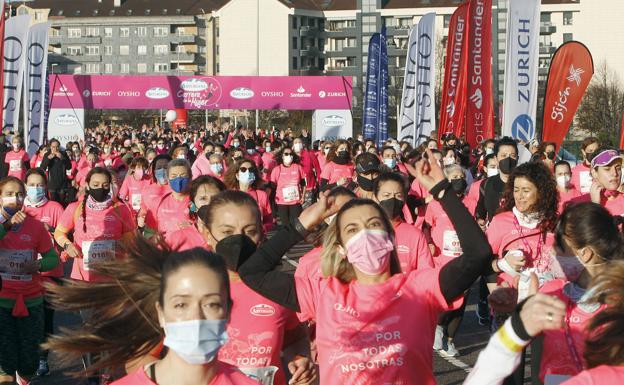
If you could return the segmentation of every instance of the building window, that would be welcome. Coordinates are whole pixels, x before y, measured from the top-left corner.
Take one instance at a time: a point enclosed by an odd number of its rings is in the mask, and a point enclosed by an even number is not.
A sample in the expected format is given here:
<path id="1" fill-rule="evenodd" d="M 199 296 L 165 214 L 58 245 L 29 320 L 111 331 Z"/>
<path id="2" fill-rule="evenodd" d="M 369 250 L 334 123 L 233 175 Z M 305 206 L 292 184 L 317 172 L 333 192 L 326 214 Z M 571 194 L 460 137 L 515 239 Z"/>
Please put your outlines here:
<path id="1" fill-rule="evenodd" d="M 348 47 L 352 48 L 356 47 L 356 38 L 347 38 L 346 41 L 346 47 Z"/>
<path id="2" fill-rule="evenodd" d="M 569 11 L 565 11 L 564 13 L 563 11 L 563 25 L 573 25 L 573 12 Z"/>
<path id="3" fill-rule="evenodd" d="M 375 12 L 377 8 L 377 1 L 375 0 L 362 0 L 362 12 L 366 13 L 367 12 Z"/>
<path id="4" fill-rule="evenodd" d="M 147 55 L 147 46 L 143 45 L 139 45 L 137 50 L 137 54 L 140 55 Z"/>
<path id="5" fill-rule="evenodd" d="M 100 31 L 99 27 L 86 27 L 85 34 L 85 36 L 92 37 L 98 36 L 100 35 Z"/>
<path id="6" fill-rule="evenodd" d="M 155 63 L 154 66 L 154 72 L 159 73 L 167 72 L 169 69 L 169 64 L 165 63 Z"/>
<path id="7" fill-rule="evenodd" d="M 297 21 L 297 17 L 295 16 L 293 16 L 292 19 L 292 27 L 293 29 L 297 29 L 297 25 L 298 25 Z"/>
<path id="8" fill-rule="evenodd" d="M 68 28 L 68 37 L 71 38 L 80 38 L 81 36 L 81 29 L 79 28 Z"/>
<path id="9" fill-rule="evenodd" d="M 542 12 L 540 16 L 540 21 L 543 22 L 551 22 L 551 13 L 549 12 Z"/>
<path id="10" fill-rule="evenodd" d="M 130 32 L 128 27 L 121 27 L 119 31 L 120 31 L 120 37 L 129 37 Z"/>
<path id="11" fill-rule="evenodd" d="M 363 29 L 362 27 L 362 32 L 365 33 L 372 33 L 376 32 L 376 17 L 372 16 L 364 16 L 362 19 Z"/>
<path id="12" fill-rule="evenodd" d="M 82 72 L 82 66 L 79 64 L 68 64 L 68 65 L 67 69 L 68 73 L 77 74 L 81 74 Z"/>
<path id="13" fill-rule="evenodd" d="M 565 43 L 573 40 L 573 34 L 571 33 L 563 33 L 563 42 Z"/>
<path id="14" fill-rule="evenodd" d="M 129 63 L 121 63 L 120 66 L 120 73 L 129 73 L 130 71 L 130 67 Z"/>
<path id="15" fill-rule="evenodd" d="M 294 70 L 298 69 L 298 57 L 294 56 L 292 59 L 292 66 Z"/>
<path id="16" fill-rule="evenodd" d="M 77 56 L 82 55 L 82 47 L 80 46 L 69 46 L 68 45 L 67 50 L 68 55 L 73 56 Z"/>
<path id="17" fill-rule="evenodd" d="M 146 73 L 147 71 L 147 64 L 145 63 L 138 63 L 137 66 L 137 72 L 140 73 Z"/>
<path id="18" fill-rule="evenodd" d="M 108 73 L 109 74 L 113 72 L 113 67 L 112 63 L 106 63 L 105 66 L 105 73 Z"/>
<path id="19" fill-rule="evenodd" d="M 137 36 L 147 36 L 147 27 L 138 27 L 137 30 Z"/>
<path id="20" fill-rule="evenodd" d="M 154 48 L 154 54 L 159 55 L 164 55 L 168 53 L 168 45 L 155 45 Z"/>
<path id="21" fill-rule="evenodd" d="M 159 37 L 167 36 L 169 34 L 169 30 L 168 27 L 154 27 L 154 36 Z"/>
<path id="22" fill-rule="evenodd" d="M 86 66 L 86 73 L 95 74 L 100 73 L 100 64 L 98 63 L 87 63 Z"/>
<path id="23" fill-rule="evenodd" d="M 104 49 L 105 47 L 104 53 L 105 55 L 110 56 L 113 54 L 113 50 L 112 48 L 114 47 L 110 46 L 105 46 Z"/>
<path id="24" fill-rule="evenodd" d="M 444 15 L 443 18 L 443 24 L 444 28 L 449 28 L 451 17 L 451 15 Z"/>
<path id="25" fill-rule="evenodd" d="M 120 46 L 119 47 L 119 54 L 122 55 L 129 55 L 129 46 L 127 45 L 122 45 Z"/>
<path id="26" fill-rule="evenodd" d="M 86 49 L 86 55 L 99 55 L 100 53 L 100 47 L 98 46 L 87 46 Z"/>
<path id="27" fill-rule="evenodd" d="M 108 38 L 112 37 L 113 34 L 112 29 L 113 28 L 107 27 L 105 28 L 104 29 L 104 36 Z"/>
<path id="28" fill-rule="evenodd" d="M 293 37 L 292 40 L 292 49 L 297 49 L 297 37 Z"/>

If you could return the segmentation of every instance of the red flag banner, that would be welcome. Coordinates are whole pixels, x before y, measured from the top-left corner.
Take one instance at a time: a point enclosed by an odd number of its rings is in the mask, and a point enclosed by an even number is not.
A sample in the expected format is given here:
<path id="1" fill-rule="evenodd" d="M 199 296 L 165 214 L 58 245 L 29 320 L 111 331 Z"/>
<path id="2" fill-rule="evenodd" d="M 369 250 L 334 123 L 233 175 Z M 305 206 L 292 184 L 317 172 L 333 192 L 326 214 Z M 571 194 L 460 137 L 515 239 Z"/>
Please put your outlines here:
<path id="1" fill-rule="evenodd" d="M 624 149 L 624 112 L 622 116 L 620 139 L 620 149 Z"/>
<path id="2" fill-rule="evenodd" d="M 0 44 L 0 58 L 5 58 L 4 57 L 4 46 L 5 16 L 5 0 L 0 0 L 0 41 L 3 44 Z M 0 74 L 3 74 L 0 77 L 0 90 L 4 90 L 4 60 L 2 59 L 0 62 Z M 0 92 L 0 106 L 4 106 L 4 92 Z M 0 126 L 3 121 L 3 115 L 4 109 L 0 107 Z"/>
<path id="3" fill-rule="evenodd" d="M 483 140 L 494 137 L 493 97 L 492 84 L 492 68 L 491 64 L 492 44 L 492 0 L 470 0 L 468 33 L 467 88 L 466 113 L 466 140 L 472 148 L 476 148 Z"/>
<path id="4" fill-rule="evenodd" d="M 553 56 L 549 71 L 544 106 L 543 129 L 543 141 L 552 141 L 559 148 L 568 131 L 583 96 L 589 84 L 594 72 L 593 59 L 587 47 L 580 42 L 570 41 L 560 46 Z"/>
<path id="5" fill-rule="evenodd" d="M 463 134 L 463 129 L 465 121 L 466 101 L 467 61 L 468 20 L 469 2 L 460 5 L 454 13 L 450 21 L 448 38 L 447 43 L 447 51 L 445 67 L 444 81 L 442 89 L 442 99 L 440 117 L 440 123 L 438 129 L 438 139 L 440 140 L 443 135 L 449 133 L 453 133 L 459 137 Z"/>

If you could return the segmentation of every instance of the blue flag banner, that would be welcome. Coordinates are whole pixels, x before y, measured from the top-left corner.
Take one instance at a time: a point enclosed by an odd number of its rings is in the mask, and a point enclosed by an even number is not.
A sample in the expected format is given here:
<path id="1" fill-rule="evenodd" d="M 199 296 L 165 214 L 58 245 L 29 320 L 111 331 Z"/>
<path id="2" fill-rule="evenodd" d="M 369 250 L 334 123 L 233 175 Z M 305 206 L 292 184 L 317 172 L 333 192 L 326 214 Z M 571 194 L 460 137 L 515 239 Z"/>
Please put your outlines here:
<path id="1" fill-rule="evenodd" d="M 385 31 L 385 26 L 380 33 L 375 33 L 371 38 L 369 44 L 367 72 L 366 93 L 364 99 L 363 128 L 363 134 L 364 138 L 374 139 L 378 147 L 388 138 L 388 97 L 387 93 L 388 79 L 388 68 L 387 49 Z"/>

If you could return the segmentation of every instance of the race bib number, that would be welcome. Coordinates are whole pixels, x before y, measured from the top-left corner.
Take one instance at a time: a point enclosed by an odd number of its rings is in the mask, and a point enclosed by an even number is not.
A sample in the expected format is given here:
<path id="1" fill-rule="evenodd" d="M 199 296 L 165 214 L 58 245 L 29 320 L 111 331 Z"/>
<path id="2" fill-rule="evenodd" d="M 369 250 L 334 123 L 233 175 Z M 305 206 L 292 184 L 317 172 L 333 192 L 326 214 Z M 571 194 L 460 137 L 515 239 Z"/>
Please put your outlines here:
<path id="1" fill-rule="evenodd" d="M 131 205 L 134 210 L 139 210 L 141 207 L 141 194 L 131 194 Z"/>
<path id="2" fill-rule="evenodd" d="M 590 192 L 591 186 L 593 182 L 593 179 L 590 172 L 588 171 L 581 171 L 579 175 L 580 177 L 580 192 L 584 194 Z"/>
<path id="3" fill-rule="evenodd" d="M 32 281 L 32 275 L 28 274 L 24 274 L 24 268 L 26 261 L 33 261 L 33 254 L 31 250 L 10 250 L 2 249 L 0 252 L 0 275 L 2 280 L 11 281 Z"/>
<path id="4" fill-rule="evenodd" d="M 299 188 L 296 186 L 289 186 L 291 187 L 286 187 L 282 189 L 282 195 L 284 199 L 285 202 L 290 202 L 299 201 L 300 199 Z"/>
<path id="5" fill-rule="evenodd" d="M 104 162 L 105 166 L 109 167 L 110 165 L 111 167 L 112 161 L 109 159 L 108 159 L 104 160 Z"/>
<path id="6" fill-rule="evenodd" d="M 273 366 L 267 366 L 269 367 L 251 368 L 247 368 L 239 367 L 238 369 L 244 374 L 248 377 L 259 382 L 262 385 L 273 385 L 275 375 L 278 369 L 277 367 Z"/>
<path id="7" fill-rule="evenodd" d="M 452 257 L 457 257 L 461 255 L 462 251 L 458 236 L 456 232 L 451 230 L 446 230 L 443 235 L 443 242 L 442 255 Z"/>
<path id="8" fill-rule="evenodd" d="M 22 161 L 20 160 L 10 160 L 9 167 L 10 165 L 10 171 L 13 172 L 18 172 L 22 170 Z"/>
<path id="9" fill-rule="evenodd" d="M 97 240 L 93 241 L 82 241 L 83 267 L 85 271 L 91 270 L 94 264 L 114 260 L 115 256 L 115 240 Z"/>

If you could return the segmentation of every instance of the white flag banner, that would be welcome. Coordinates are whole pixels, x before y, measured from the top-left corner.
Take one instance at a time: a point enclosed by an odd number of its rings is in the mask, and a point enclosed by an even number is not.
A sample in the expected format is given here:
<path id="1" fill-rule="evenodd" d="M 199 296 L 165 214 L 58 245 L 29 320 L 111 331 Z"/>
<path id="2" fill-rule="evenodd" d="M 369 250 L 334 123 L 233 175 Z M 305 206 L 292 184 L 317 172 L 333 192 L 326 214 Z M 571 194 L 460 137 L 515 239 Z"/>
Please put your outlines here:
<path id="1" fill-rule="evenodd" d="M 502 134 L 527 142 L 535 138 L 538 83 L 539 40 L 540 20 L 540 0 L 510 0 L 508 13 L 505 78 Z"/>
<path id="2" fill-rule="evenodd" d="M 27 53 L 27 43 L 31 17 L 30 15 L 13 16 L 7 20 L 5 26 L 4 43 L 4 60 L 3 73 L 4 79 L 3 88 L 4 103 L 3 110 L 3 131 L 17 132 L 19 116 L 19 109 L 21 98 L 25 61 Z"/>
<path id="3" fill-rule="evenodd" d="M 435 59 L 435 50 L 436 44 L 435 25 L 436 13 L 428 13 L 421 18 L 418 24 L 418 49 L 417 72 L 416 97 L 416 114 L 415 121 L 416 133 L 414 146 L 423 143 L 436 128 L 435 95 L 434 97 L 435 83 L 435 70 L 436 66 Z"/>
<path id="4" fill-rule="evenodd" d="M 405 69 L 400 112 L 400 118 L 398 121 L 398 134 L 397 136 L 399 141 L 407 141 L 414 144 L 416 137 L 416 123 L 415 125 L 416 111 L 417 62 L 418 50 L 418 26 L 414 25 L 409 32 L 408 49 L 405 65 Z"/>
<path id="5" fill-rule="evenodd" d="M 48 132 L 47 139 L 49 140 L 54 138 L 60 141 L 62 147 L 66 146 L 67 142 L 84 140 L 84 109 L 73 109 L 53 108 L 49 110 L 48 127 Z"/>
<path id="6" fill-rule="evenodd" d="M 24 121 L 24 142 L 29 156 L 33 156 L 37 152 L 39 147 L 43 142 L 44 127 L 43 127 L 45 104 L 46 81 L 48 53 L 48 32 L 50 27 L 50 23 L 40 23 L 33 25 L 30 29 L 27 50 L 27 57 L 24 75 L 24 80 L 25 84 L 24 89 L 23 115 Z"/>

